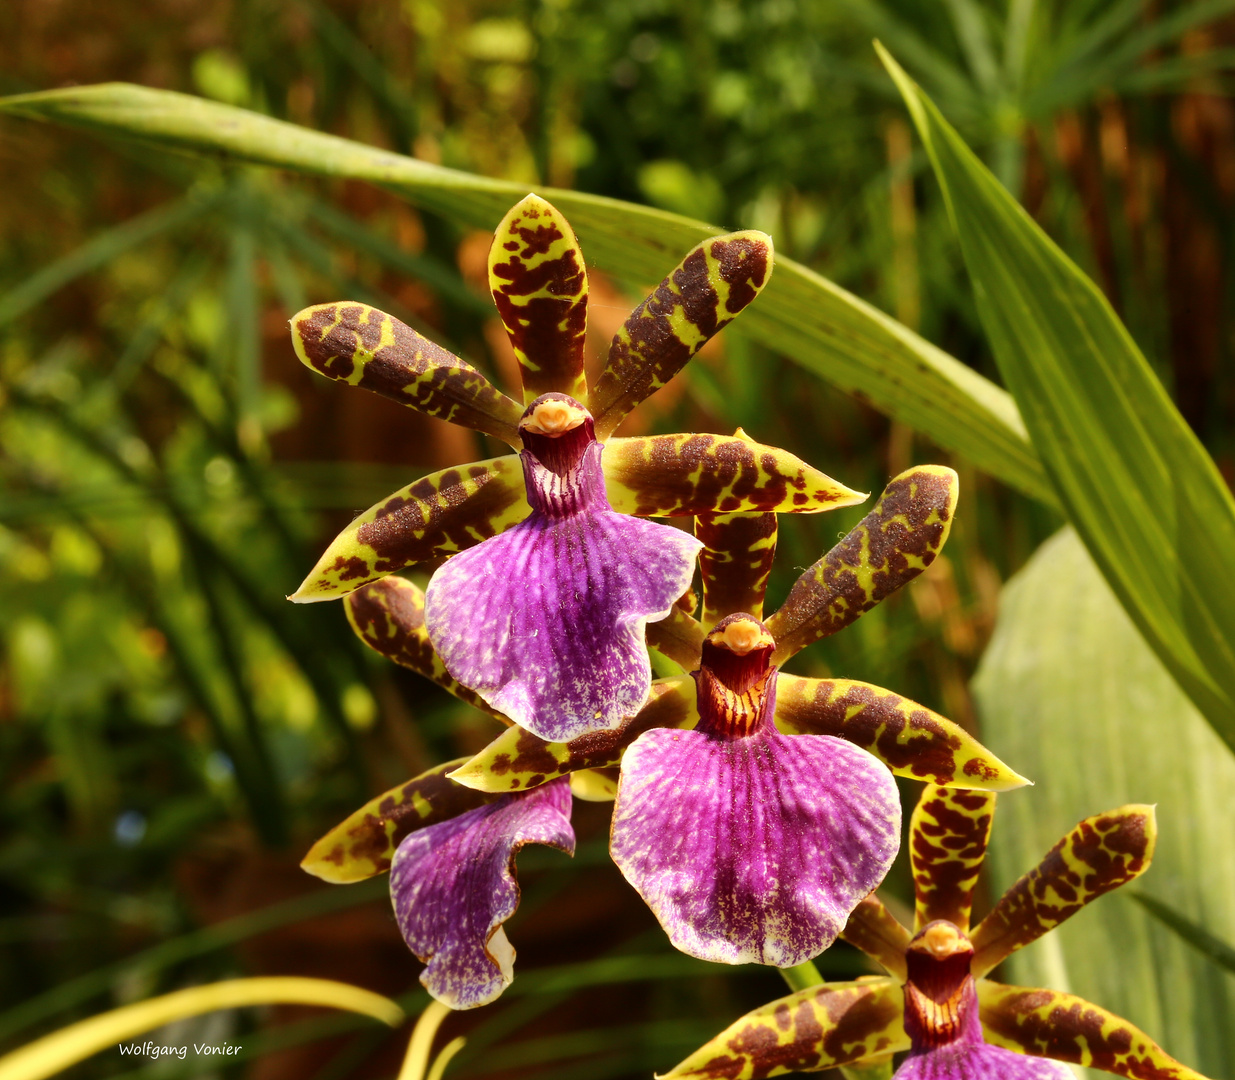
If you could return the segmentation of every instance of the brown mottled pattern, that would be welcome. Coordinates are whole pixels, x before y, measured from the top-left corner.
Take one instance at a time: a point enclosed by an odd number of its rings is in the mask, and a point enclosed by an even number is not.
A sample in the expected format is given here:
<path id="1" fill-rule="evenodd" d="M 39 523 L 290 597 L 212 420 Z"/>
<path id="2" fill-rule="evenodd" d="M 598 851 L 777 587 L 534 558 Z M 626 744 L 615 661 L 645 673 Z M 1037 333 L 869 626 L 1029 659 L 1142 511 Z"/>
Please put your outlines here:
<path id="1" fill-rule="evenodd" d="M 446 775 L 466 759 L 458 759 L 438 766 L 375 798 L 350 816 L 315 843 L 300 865 L 308 872 L 333 883 L 357 881 L 388 871 L 395 851 L 402 840 L 413 831 L 447 819 L 492 801 L 496 796 L 466 788 L 447 779 Z"/>
<path id="2" fill-rule="evenodd" d="M 1057 991 L 1003 985 L 982 979 L 978 984 L 980 1015 L 987 1041 L 1011 1050 L 1099 1069 L 1135 1080 L 1206 1080 L 1202 1075 L 1175 1060 L 1140 1029 L 1112 1013 L 1075 996 Z"/>
<path id="3" fill-rule="evenodd" d="M 450 469 L 418 481 L 376 508 L 376 516 L 357 530 L 356 539 L 373 550 L 375 559 L 370 572 L 377 575 L 396 572 L 414 564 L 468 548 L 502 531 L 494 524 L 526 498 L 521 479 L 517 484 L 477 464 Z M 468 479 L 478 487 L 469 491 Z"/>
<path id="4" fill-rule="evenodd" d="M 363 642 L 385 657 L 426 677 L 462 700 L 488 713 L 508 725 L 513 722 L 495 710 L 476 693 L 460 684 L 449 675 L 433 648 L 424 625 L 424 594 L 415 584 L 400 577 L 390 576 L 372 583 L 345 597 L 345 608 L 349 622 Z"/>
<path id="5" fill-rule="evenodd" d="M 703 626 L 683 609 L 675 605 L 666 618 L 646 626 L 646 637 L 648 644 L 679 665 L 686 671 L 692 671 L 698 666 L 704 634 Z"/>
<path id="6" fill-rule="evenodd" d="M 506 790 L 525 789 L 537 786 L 564 774 L 584 769 L 599 769 L 618 765 L 626 747 L 646 731 L 659 727 L 678 727 L 694 718 L 694 694 L 683 692 L 683 682 L 689 676 L 653 682 L 648 703 L 619 729 L 592 732 L 565 743 L 551 743 L 521 728 L 513 728 L 468 762 L 468 774 L 481 771 L 505 780 L 501 787 Z"/>
<path id="7" fill-rule="evenodd" d="M 953 470 L 935 465 L 907 470 L 888 484 L 875 508 L 846 537 L 798 579 L 783 606 L 766 621 L 779 646 L 773 662 L 780 664 L 814 641 L 835 633 L 917 576 L 934 561 L 950 530 L 957 494 L 957 478 Z"/>
<path id="8" fill-rule="evenodd" d="M 766 587 L 775 554 L 777 531 L 777 515 L 771 512 L 726 514 L 701 514 L 695 520 L 695 536 L 705 544 L 699 555 L 703 597 L 702 624 L 709 626 L 736 612 L 746 612 L 761 620 Z"/>
<path id="9" fill-rule="evenodd" d="M 598 438 L 604 439 L 636 405 L 673 377 L 703 345 L 748 305 L 768 280 L 772 264 L 771 240 L 757 233 L 740 233 L 706 240 L 688 254 L 679 266 L 636 308 L 613 339 L 605 369 L 589 395 L 587 404 L 595 419 Z"/>
<path id="10" fill-rule="evenodd" d="M 295 315 L 291 322 L 294 345 L 303 362 L 325 376 L 358 385 L 427 414 L 490 434 L 518 447 L 517 426 L 523 407 L 500 391 L 472 366 L 426 339 L 394 317 L 358 302 L 340 302 L 313 306 Z M 363 366 L 360 375 L 356 374 L 357 363 Z"/>
<path id="11" fill-rule="evenodd" d="M 1150 866 L 1156 835 L 1156 823 L 1152 806 L 1130 805 L 1083 820 L 1048 853 L 1036 868 L 1018 880 L 1004 895 L 971 935 L 975 950 L 974 975 L 983 975 L 1008 956 L 1072 916 L 1083 906 L 1107 892 L 1134 879 Z"/>
<path id="12" fill-rule="evenodd" d="M 910 855 L 915 894 L 915 930 L 920 930 L 930 922 L 941 919 L 949 921 L 966 934 L 969 928 L 973 894 L 985 855 L 994 814 L 996 797 L 992 792 L 952 789 L 931 785 L 925 788 L 911 817 L 910 834 Z"/>
<path id="13" fill-rule="evenodd" d="M 674 516 L 745 511 L 816 512 L 859 502 L 863 498 L 785 451 L 755 442 L 744 436 L 723 436 L 711 434 L 680 434 L 613 439 L 606 444 L 603 464 L 610 501 L 614 509 L 639 516 Z"/>
<path id="14" fill-rule="evenodd" d="M 863 900 L 851 914 L 845 928 L 840 935 L 842 939 L 860 949 L 879 963 L 892 975 L 902 982 L 906 976 L 905 951 L 910 940 L 910 933 L 887 909 L 875 895 L 871 894 Z"/>
<path id="15" fill-rule="evenodd" d="M 958 769 L 957 752 L 962 746 L 961 729 L 930 710 L 900 696 L 870 684 L 846 680 L 816 680 L 784 675 L 778 692 L 777 719 L 803 733 L 837 736 L 875 754 L 897 773 L 946 784 L 954 778 Z"/>
<path id="16" fill-rule="evenodd" d="M 526 404 L 545 393 L 561 392 L 581 400 L 585 396 L 584 357 L 588 287 L 581 248 L 566 219 L 546 201 L 533 195 L 516 205 L 497 228 L 489 257 L 489 277 L 492 295 L 519 362 Z"/>
<path id="17" fill-rule="evenodd" d="M 818 1071 L 909 1047 L 902 1026 L 903 992 L 891 979 L 825 985 L 788 996 L 749 1013 L 663 1076 L 661 1080 L 714 1080 L 756 1080 L 792 1071 Z"/>

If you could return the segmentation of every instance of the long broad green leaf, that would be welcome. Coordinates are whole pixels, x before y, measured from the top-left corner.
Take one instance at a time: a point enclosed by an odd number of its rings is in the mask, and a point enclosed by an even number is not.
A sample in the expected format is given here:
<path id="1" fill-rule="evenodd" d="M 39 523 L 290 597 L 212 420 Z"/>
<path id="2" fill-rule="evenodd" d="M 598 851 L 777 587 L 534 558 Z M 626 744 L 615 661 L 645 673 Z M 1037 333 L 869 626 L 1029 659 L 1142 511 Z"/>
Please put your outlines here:
<path id="1" fill-rule="evenodd" d="M 742 320 L 742 329 L 797 360 L 845 391 L 860 394 L 884 411 L 1010 484 L 1049 503 L 1054 499 L 1011 399 L 1002 390 L 884 314 L 794 261 L 781 258 L 771 287 Z M 527 193 L 523 185 L 466 174 L 195 97 L 125 84 L 101 84 L 0 99 L 0 111 L 155 143 L 161 146 L 324 175 L 367 180 L 397 193 L 415 204 L 468 224 L 492 229 L 512 203 Z M 719 231 L 702 223 L 650 208 L 571 191 L 547 189 L 543 192 L 568 216 L 593 263 L 629 281 L 655 282 L 700 240 Z"/>
<path id="2" fill-rule="evenodd" d="M 991 895 L 999 896 L 1081 818 L 1132 802 L 1156 804 L 1159 833 L 1152 865 L 1133 887 L 1222 940 L 1235 941 L 1235 801 L 1235 761 L 1141 638 L 1071 529 L 1051 538 L 1003 590 L 996 629 L 973 684 L 984 742 L 1037 781 L 1034 789 L 999 796 L 990 847 Z M 1235 979 L 1149 915 L 1126 888 L 1112 892 L 1012 958 L 1004 982 L 1069 991 L 1113 1011 L 1147 1031 L 1177 1059 L 1211 1077 L 1235 1076 Z"/>
<path id="3" fill-rule="evenodd" d="M 1186 918 L 1169 905 L 1149 895 L 1135 892 L 1130 895 L 1152 916 L 1216 965 L 1235 975 L 1235 948 L 1193 921 Z"/>
<path id="4" fill-rule="evenodd" d="M 1161 660 L 1228 745 L 1235 749 L 1235 582 L 1229 568 L 1235 553 L 1235 504 L 1215 465 L 1187 425 L 1099 288 L 1054 244 L 970 150 L 924 94 L 885 51 L 880 54 L 899 87 L 935 166 L 973 283 L 979 312 L 1001 370 L 1019 405 L 1063 507 L 1116 594 Z"/>

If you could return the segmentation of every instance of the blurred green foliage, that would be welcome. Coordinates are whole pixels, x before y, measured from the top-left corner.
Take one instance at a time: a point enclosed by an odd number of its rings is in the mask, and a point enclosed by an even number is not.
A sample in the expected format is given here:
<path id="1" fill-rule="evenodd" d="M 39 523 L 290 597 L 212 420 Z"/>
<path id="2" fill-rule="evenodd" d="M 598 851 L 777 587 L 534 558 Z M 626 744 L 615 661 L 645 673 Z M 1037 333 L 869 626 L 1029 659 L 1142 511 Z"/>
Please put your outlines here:
<path id="1" fill-rule="evenodd" d="M 284 321 L 303 304 L 348 296 L 381 306 L 498 377 L 511 364 L 482 283 L 486 240 L 360 184 L 291 178 L 3 120 L 0 132 L 0 750 L 0 1036 L 9 1045 L 107 1005 L 227 974 L 277 972 L 339 976 L 396 995 L 415 986 L 415 971 L 377 889 L 320 890 L 295 868 L 307 844 L 364 799 L 439 760 L 480 748 L 492 723 L 425 684 L 362 653 L 336 604 L 294 608 L 282 601 L 347 516 L 424 471 L 480 456 L 469 436 L 314 379 L 293 360 Z M 1102 285 L 1229 480 L 1235 415 L 1228 302 L 1235 179 L 1235 108 L 1228 97 L 1235 3 L 1101 0 L 745 0 L 726 2 L 219 0 L 100 6 L 13 0 L 0 82 L 3 93 L 120 79 L 191 92 L 484 175 L 641 201 L 727 226 L 767 229 L 781 250 L 869 300 L 989 376 L 995 376 L 938 190 L 868 42 L 878 34 L 1054 238 Z M 709 969 L 676 956 L 604 856 L 605 808 L 581 807 L 579 858 L 524 857 L 526 898 L 511 933 L 522 952 L 517 983 L 499 1005 L 448 1024 L 471 1037 L 451 1075 L 632 1076 L 667 1067 L 745 1009 L 781 993 L 774 973 Z M 1022 565 L 1059 519 L 960 462 L 962 509 L 945 557 L 920 582 L 815 651 L 815 669 L 890 686 L 970 726 L 976 723 L 966 684 L 993 626 L 1001 581 Z M 751 339 L 733 336 L 635 419 L 664 430 L 749 428 L 864 491 L 939 451 Z M 277 1026 L 250 1015 L 209 1020 L 267 1050 L 262 1076 L 394 1075 L 399 1045 L 348 1020 L 305 1021 Z M 862 513 L 785 522 L 773 598 Z M 597 352 L 647 282 L 613 282 L 592 296 Z M 830 975 L 856 970 L 855 955 L 837 948 L 819 961 Z M 115 1074 L 102 1058 L 81 1074 Z"/>

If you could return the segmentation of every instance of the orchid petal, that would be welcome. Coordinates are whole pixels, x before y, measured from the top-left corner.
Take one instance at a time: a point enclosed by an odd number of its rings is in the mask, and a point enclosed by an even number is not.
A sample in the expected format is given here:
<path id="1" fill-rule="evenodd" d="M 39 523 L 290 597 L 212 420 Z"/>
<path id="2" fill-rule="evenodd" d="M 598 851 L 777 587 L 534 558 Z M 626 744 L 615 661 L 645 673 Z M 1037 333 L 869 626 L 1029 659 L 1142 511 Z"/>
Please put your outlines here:
<path id="1" fill-rule="evenodd" d="M 925 788 L 911 817 L 910 834 L 910 853 L 915 895 L 915 932 L 936 920 L 947 920 L 964 933 L 968 933 L 973 893 L 985 856 L 995 809 L 996 796 L 990 792 L 959 790 L 930 785 Z"/>
<path id="2" fill-rule="evenodd" d="M 900 987 L 890 978 L 872 978 L 855 982 L 824 984 L 781 998 L 748 1013 L 662 1076 L 662 1080 L 754 1080 L 794 1071 L 816 1071 L 855 1062 L 873 1055 L 903 1050 L 910 1046 L 902 1021 L 903 997 Z"/>
<path id="3" fill-rule="evenodd" d="M 647 705 L 618 729 L 594 732 L 568 742 L 549 742 L 520 727 L 513 727 L 500 735 L 483 750 L 451 773 L 451 780 L 484 792 L 507 792 L 527 789 L 576 770 L 607 768 L 619 764 L 625 749 L 644 732 L 656 727 L 693 727 L 697 722 L 695 681 L 690 675 L 684 675 L 656 681 L 651 684 Z"/>
<path id="4" fill-rule="evenodd" d="M 389 870 L 395 852 L 402 840 L 413 832 L 492 802 L 497 797 L 477 792 L 449 780 L 446 775 L 467 759 L 459 759 L 438 766 L 371 800 L 316 842 L 301 863 L 302 869 L 330 883 L 346 883 L 364 880 Z"/>
<path id="5" fill-rule="evenodd" d="M 513 978 L 514 951 L 501 926 L 518 908 L 519 890 L 514 870 L 516 853 L 528 843 L 544 844 L 573 855 L 576 840 L 569 821 L 571 796 L 564 781 L 521 794 L 500 797 L 494 802 L 411 834 L 398 847 L 391 869 L 391 894 L 397 920 L 408 946 L 427 966 L 420 980 L 435 998 L 455 1009 L 473 1008 L 496 999 Z"/>
<path id="6" fill-rule="evenodd" d="M 957 497 L 958 479 L 954 470 L 941 466 L 919 466 L 902 473 L 888 484 L 875 507 L 848 535 L 797 580 L 783 606 L 765 622 L 779 644 L 772 662 L 779 665 L 817 639 L 836 633 L 924 571 L 934 561 L 950 531 Z"/>
<path id="7" fill-rule="evenodd" d="M 339 598 L 383 576 L 479 543 L 518 522 L 529 514 L 519 456 L 510 455 L 446 469 L 425 477 L 387 497 L 356 518 L 332 542 L 291 599 L 299 604 Z"/>
<path id="8" fill-rule="evenodd" d="M 700 555 L 700 563 L 703 601 L 701 619 L 704 625 L 711 626 L 734 613 L 745 612 L 761 620 L 766 587 L 775 554 L 777 533 L 777 515 L 772 512 L 757 513 L 701 514 L 696 518 L 695 535 L 704 545 Z"/>
<path id="9" fill-rule="evenodd" d="M 893 1080 L 1075 1080 L 1073 1073 L 1066 1065 L 1041 1058 L 1023 1056 L 997 1046 L 977 1043 L 947 1045 L 929 1049 L 910 1055 L 895 1073 Z"/>
<path id="10" fill-rule="evenodd" d="M 692 250 L 666 279 L 634 310 L 612 341 L 606 367 L 589 395 L 587 405 L 596 420 L 597 437 L 603 441 L 635 406 L 670 380 L 709 339 L 730 322 L 758 295 L 770 276 L 773 264 L 772 239 L 761 232 L 747 231 L 707 239 Z"/>
<path id="11" fill-rule="evenodd" d="M 290 321 L 294 350 L 303 364 L 326 377 L 360 386 L 431 416 L 490 434 L 516 447 L 521 444 L 516 430 L 523 407 L 496 388 L 477 369 L 421 336 L 394 317 L 360 302 L 338 302 L 315 305 L 298 312 Z"/>
<path id="12" fill-rule="evenodd" d="M 432 578 L 426 594 L 426 620 L 431 640 L 451 674 L 521 726 L 550 741 L 566 741 L 590 732 L 615 728 L 644 705 L 652 682 L 644 626 L 669 614 L 676 599 L 689 587 L 699 542 L 682 531 L 603 510 L 558 517 L 535 513 L 513 528 L 449 560 Z"/>
<path id="13" fill-rule="evenodd" d="M 782 673 L 778 682 L 776 726 L 787 734 L 805 733 L 841 737 L 884 761 L 895 774 L 952 787 L 1010 790 L 1029 783 L 1013 771 L 956 724 L 914 702 L 879 687 L 851 680 L 803 678 Z"/>
<path id="14" fill-rule="evenodd" d="M 611 853 L 620 870 L 656 914 L 673 944 L 685 953 L 715 962 L 793 966 L 817 955 L 837 937 L 853 908 L 881 881 L 895 855 L 899 840 L 900 806 L 894 782 L 884 766 L 843 741 L 821 736 L 783 736 L 766 730 L 730 741 L 699 731 L 657 729 L 645 733 L 626 750 L 612 826 Z"/>
<path id="15" fill-rule="evenodd" d="M 1206 1080 L 1202 1075 L 1174 1060 L 1141 1030 L 1116 1015 L 1075 996 L 1058 991 L 1005 985 L 982 979 L 977 984 L 981 1020 L 988 1043 L 1017 1052 L 1099 1069 L 1135 1080 Z"/>
<path id="16" fill-rule="evenodd" d="M 458 698 L 488 713 L 507 725 L 512 724 L 509 719 L 491 708 L 481 697 L 451 677 L 430 642 L 424 623 L 424 594 L 415 584 L 403 578 L 391 575 L 378 580 L 346 596 L 344 602 L 349 623 L 362 641 L 383 656 L 426 677 Z"/>
<path id="17" fill-rule="evenodd" d="M 1013 952 L 1029 944 L 1079 911 L 1085 904 L 1142 874 L 1151 863 L 1157 830 L 1153 806 L 1133 804 L 1083 820 L 1045 855 L 1039 866 L 1018 880 L 1003 896 L 970 936 L 975 952 L 972 970 L 976 978 L 984 975 Z"/>
<path id="18" fill-rule="evenodd" d="M 693 671 L 699 665 L 704 635 L 703 627 L 697 620 L 676 603 L 665 619 L 647 625 L 647 641 L 650 646 L 678 664 L 686 671 Z"/>
<path id="19" fill-rule="evenodd" d="M 877 896 L 871 894 L 862 900 L 850 916 L 845 928 L 840 935 L 842 939 L 858 948 L 874 959 L 901 983 L 905 980 L 907 969 L 905 955 L 910 939 L 910 933 L 887 909 Z"/>
<path id="20" fill-rule="evenodd" d="M 735 436 L 693 433 L 609 439 L 603 461 L 609 500 L 614 510 L 644 517 L 664 517 L 744 511 L 774 511 L 784 513 L 815 513 L 861 503 L 867 496 L 842 485 L 786 451 L 756 442 L 740 430 Z"/>
<path id="21" fill-rule="evenodd" d="M 587 769 L 573 772 L 568 776 L 572 795 L 576 799 L 589 802 L 612 802 L 616 799 L 620 770 L 616 767 L 608 767 L 600 769 Z"/>
<path id="22" fill-rule="evenodd" d="M 578 240 L 565 217 L 544 199 L 532 193 L 513 207 L 497 227 L 488 257 L 489 287 L 519 363 L 525 405 L 545 393 L 560 392 L 582 401 L 588 392 L 584 368 L 584 343 L 587 313 L 588 281 Z"/>

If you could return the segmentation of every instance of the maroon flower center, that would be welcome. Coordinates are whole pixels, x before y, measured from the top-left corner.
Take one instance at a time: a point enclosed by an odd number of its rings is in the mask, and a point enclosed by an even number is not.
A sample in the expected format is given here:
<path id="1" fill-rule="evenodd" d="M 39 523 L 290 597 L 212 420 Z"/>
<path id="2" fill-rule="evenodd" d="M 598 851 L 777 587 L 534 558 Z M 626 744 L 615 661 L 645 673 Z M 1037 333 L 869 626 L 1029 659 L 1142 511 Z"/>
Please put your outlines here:
<path id="1" fill-rule="evenodd" d="M 520 422 L 519 429 L 524 448 L 521 457 L 529 502 L 533 509 L 551 517 L 560 518 L 588 510 L 609 510 L 600 461 L 603 446 L 595 440 L 593 418 L 586 408 L 566 394 L 544 394 L 528 406 Z"/>
<path id="2" fill-rule="evenodd" d="M 981 1041 L 975 981 L 971 973 L 971 963 L 974 951 L 968 937 L 953 924 L 945 920 L 938 920 L 927 925 L 909 944 L 906 955 L 908 977 L 905 989 L 905 1027 L 915 1049 L 937 1047 L 961 1041 Z"/>
<path id="3" fill-rule="evenodd" d="M 776 644 L 762 623 L 746 613 L 737 613 L 719 622 L 703 643 L 700 669 L 694 674 L 698 690 L 699 730 L 727 740 L 742 738 L 764 730 L 771 721 L 775 700 L 775 669 L 769 664 Z"/>

